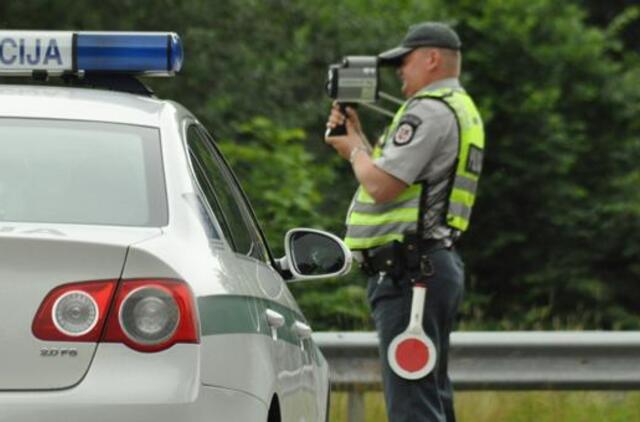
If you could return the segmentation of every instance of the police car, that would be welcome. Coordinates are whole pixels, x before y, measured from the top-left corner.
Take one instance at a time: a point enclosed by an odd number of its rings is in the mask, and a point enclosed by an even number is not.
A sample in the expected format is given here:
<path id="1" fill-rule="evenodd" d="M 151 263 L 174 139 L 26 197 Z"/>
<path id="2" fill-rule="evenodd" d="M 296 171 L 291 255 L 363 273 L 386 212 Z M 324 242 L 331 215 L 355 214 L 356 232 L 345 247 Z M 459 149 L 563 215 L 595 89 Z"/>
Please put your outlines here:
<path id="1" fill-rule="evenodd" d="M 327 362 L 311 338 L 312 330 L 286 286 L 289 281 L 339 276 L 349 271 L 352 256 L 334 235 L 311 229 L 291 229 L 284 237 L 286 256 L 276 259 L 271 253 L 243 191 L 207 130 L 189 111 L 177 103 L 153 97 L 134 75 L 172 75 L 180 70 L 183 58 L 181 41 L 175 33 L 119 33 L 0 31 L 0 75 L 26 77 L 23 85 L 0 84 L 0 421 L 224 421 L 326 421 L 329 390 Z M 58 78 L 67 83 L 57 87 L 30 83 L 32 79 Z"/>

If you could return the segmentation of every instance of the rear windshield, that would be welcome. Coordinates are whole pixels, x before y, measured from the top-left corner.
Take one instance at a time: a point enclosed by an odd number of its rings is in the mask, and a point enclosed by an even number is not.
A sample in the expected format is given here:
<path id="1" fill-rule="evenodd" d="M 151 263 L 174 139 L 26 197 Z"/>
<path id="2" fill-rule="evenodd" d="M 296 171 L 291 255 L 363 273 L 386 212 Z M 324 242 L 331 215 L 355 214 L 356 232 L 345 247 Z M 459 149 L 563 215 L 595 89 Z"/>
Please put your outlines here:
<path id="1" fill-rule="evenodd" d="M 166 198 L 162 168 L 159 129 L 119 124 L 54 120 L 14 119 L 0 118 L 0 221 L 113 225 L 138 226 L 161 226 L 166 224 L 167 216 Z"/>

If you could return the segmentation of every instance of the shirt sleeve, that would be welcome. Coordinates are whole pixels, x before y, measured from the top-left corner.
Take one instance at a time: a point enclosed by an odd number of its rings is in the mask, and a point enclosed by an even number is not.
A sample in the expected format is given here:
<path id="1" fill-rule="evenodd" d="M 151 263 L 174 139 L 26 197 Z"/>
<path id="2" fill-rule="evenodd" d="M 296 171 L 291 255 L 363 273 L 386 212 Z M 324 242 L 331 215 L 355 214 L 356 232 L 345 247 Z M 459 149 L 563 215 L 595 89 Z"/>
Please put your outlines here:
<path id="1" fill-rule="evenodd" d="M 429 168 L 431 163 L 438 161 L 444 156 L 451 157 L 451 149 L 455 147 L 454 156 L 457 152 L 457 145 L 451 143 L 452 136 L 457 140 L 457 125 L 454 114 L 445 104 L 438 100 L 428 99 L 420 99 L 409 105 L 400 120 L 396 128 L 386 136 L 381 156 L 373 162 L 377 167 L 397 178 L 409 185 L 418 180 L 427 180 L 429 175 Z"/>

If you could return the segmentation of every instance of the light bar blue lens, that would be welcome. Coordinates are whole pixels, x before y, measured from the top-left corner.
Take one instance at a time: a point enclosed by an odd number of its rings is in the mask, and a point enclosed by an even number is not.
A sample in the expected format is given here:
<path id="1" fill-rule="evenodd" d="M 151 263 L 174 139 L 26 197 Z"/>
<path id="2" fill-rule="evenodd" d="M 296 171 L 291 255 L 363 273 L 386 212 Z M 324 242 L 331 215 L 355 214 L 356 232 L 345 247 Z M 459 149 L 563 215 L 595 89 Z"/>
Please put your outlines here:
<path id="1" fill-rule="evenodd" d="M 141 34 L 129 35 L 113 33 L 95 34 L 85 34 L 78 32 L 76 42 L 76 69 L 89 72 L 93 71 L 106 72 L 132 72 L 155 73 L 170 73 L 180 71 L 182 64 L 183 54 L 181 42 L 179 37 L 176 33 L 154 34 Z"/>
<path id="2" fill-rule="evenodd" d="M 170 65 L 173 70 L 171 71 L 177 72 L 181 69 L 183 61 L 183 50 L 181 40 L 177 34 L 173 33 L 169 35 L 170 39 L 170 52 L 169 50 L 170 58 Z"/>

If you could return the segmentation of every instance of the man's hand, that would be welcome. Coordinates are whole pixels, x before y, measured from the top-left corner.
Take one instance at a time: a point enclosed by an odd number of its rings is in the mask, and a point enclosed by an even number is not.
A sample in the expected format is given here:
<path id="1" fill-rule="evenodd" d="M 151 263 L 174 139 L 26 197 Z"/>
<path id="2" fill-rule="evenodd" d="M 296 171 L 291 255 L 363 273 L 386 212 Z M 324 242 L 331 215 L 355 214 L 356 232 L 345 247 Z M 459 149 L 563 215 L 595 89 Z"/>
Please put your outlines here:
<path id="1" fill-rule="evenodd" d="M 334 102 L 329 118 L 326 125 L 329 130 L 345 123 L 347 134 L 343 136 L 333 136 L 325 137 L 325 142 L 332 146 L 339 154 L 343 158 L 348 160 L 353 150 L 357 147 L 364 147 L 369 150 L 363 135 L 361 125 L 356 111 L 350 107 L 346 108 L 347 117 L 342 113 L 338 104 Z"/>
<path id="2" fill-rule="evenodd" d="M 326 127 L 332 129 L 341 124 L 346 124 L 347 134 L 342 136 L 325 137 L 325 142 L 334 147 L 341 157 L 348 160 L 352 158 L 351 153 L 355 151 L 352 162 L 353 170 L 357 179 L 377 204 L 387 202 L 396 198 L 407 186 L 404 182 L 387 173 L 376 166 L 368 154 L 362 152 L 358 153 L 356 149 L 370 150 L 369 144 L 362 133 L 359 119 L 356 111 L 348 107 L 346 108 L 347 117 L 342 113 L 338 104 L 334 102 Z"/>

